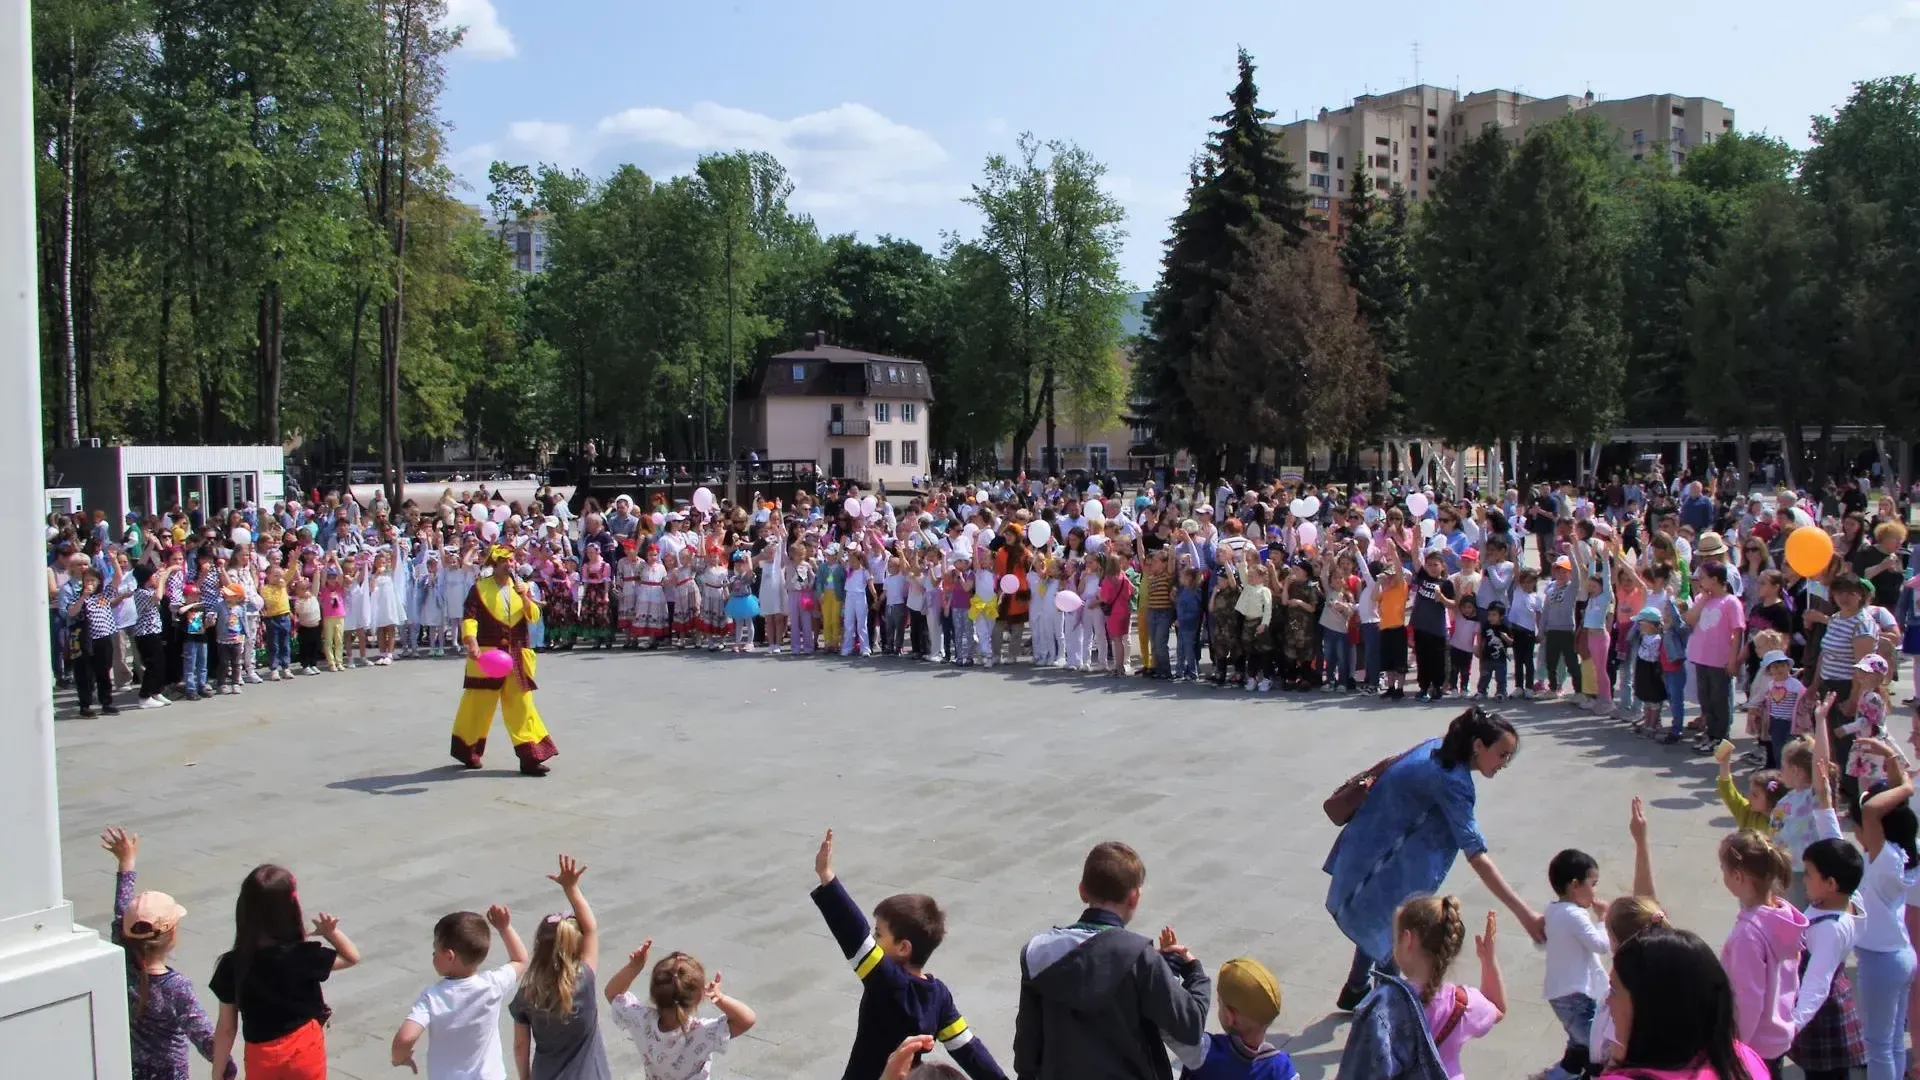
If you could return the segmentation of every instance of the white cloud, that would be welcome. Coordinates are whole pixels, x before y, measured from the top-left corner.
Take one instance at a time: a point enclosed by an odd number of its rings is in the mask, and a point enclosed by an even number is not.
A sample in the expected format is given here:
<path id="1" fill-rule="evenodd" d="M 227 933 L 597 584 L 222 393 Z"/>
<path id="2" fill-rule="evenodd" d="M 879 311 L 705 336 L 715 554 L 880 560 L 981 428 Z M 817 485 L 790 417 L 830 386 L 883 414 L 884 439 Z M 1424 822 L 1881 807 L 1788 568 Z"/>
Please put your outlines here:
<path id="1" fill-rule="evenodd" d="M 609 147 L 638 146 L 676 152 L 675 156 L 741 149 L 771 153 L 788 169 L 795 183 L 794 205 L 802 210 L 847 213 L 878 205 L 917 205 L 959 198 L 967 187 L 940 176 L 949 156 L 932 135 L 888 118 L 868 106 L 850 103 L 788 119 L 705 102 L 684 111 L 640 106 L 603 118 L 596 127 L 597 136 Z"/>
<path id="2" fill-rule="evenodd" d="M 573 131 L 570 125 L 564 123 L 534 120 L 512 122 L 508 128 L 508 137 L 515 144 L 531 152 L 541 161 L 556 161 L 566 157 L 573 144 Z"/>
<path id="3" fill-rule="evenodd" d="M 1920 0 L 1899 0 L 1884 11 L 1865 18 L 1858 24 L 1861 29 L 1876 33 L 1884 33 L 1909 24 L 1920 24 Z"/>
<path id="4" fill-rule="evenodd" d="M 494 60 L 513 58 L 517 53 L 517 48 L 511 34 L 500 21 L 492 0 L 448 0 L 445 19 L 445 25 L 462 27 L 465 31 L 460 49 L 477 60 Z"/>

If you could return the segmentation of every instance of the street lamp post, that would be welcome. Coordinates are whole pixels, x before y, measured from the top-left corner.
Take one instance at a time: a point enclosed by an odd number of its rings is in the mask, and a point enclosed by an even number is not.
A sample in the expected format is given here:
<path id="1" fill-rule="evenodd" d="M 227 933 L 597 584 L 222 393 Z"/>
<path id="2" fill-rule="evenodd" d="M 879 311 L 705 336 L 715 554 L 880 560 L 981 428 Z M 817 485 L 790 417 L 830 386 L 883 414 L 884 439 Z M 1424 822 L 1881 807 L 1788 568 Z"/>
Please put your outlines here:
<path id="1" fill-rule="evenodd" d="M 734 396 L 735 374 L 734 336 L 733 241 L 733 226 L 730 208 L 726 224 L 725 249 L 725 265 L 727 304 L 726 325 L 726 346 L 728 365 L 728 377 L 725 389 L 726 397 L 727 498 L 735 505 L 739 505 L 735 470 L 734 423 Z"/>
<path id="2" fill-rule="evenodd" d="M 63 896 L 49 639 L 42 608 L 23 600 L 46 589 L 44 547 L 37 529 L 0 528 L 0 581 L 13 580 L 4 593 L 17 599 L 0 618 L 0 655 L 14 703 L 7 722 L 8 751 L 0 761 L 0 950 L 0 1039 L 10 1075 L 118 1080 L 131 1074 L 124 953 L 74 921 L 72 906 Z M 15 523 L 39 519 L 44 511 L 38 296 L 36 262 L 31 21 L 28 0 L 0 0 L 0 198 L 0 453 L 11 467 L 0 471 L 0 516 Z"/>

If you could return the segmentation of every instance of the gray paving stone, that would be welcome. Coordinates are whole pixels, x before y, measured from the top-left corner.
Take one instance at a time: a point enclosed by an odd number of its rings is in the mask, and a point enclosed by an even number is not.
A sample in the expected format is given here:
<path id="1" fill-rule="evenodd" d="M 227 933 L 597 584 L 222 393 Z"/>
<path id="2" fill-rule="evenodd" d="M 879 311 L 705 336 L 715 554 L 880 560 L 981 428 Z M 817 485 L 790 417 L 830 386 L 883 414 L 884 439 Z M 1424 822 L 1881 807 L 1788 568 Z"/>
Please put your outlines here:
<path id="1" fill-rule="evenodd" d="M 487 770 L 466 774 L 443 757 L 459 679 L 455 663 L 422 661 L 254 687 L 239 696 L 96 720 L 59 721 L 66 887 L 85 921 L 102 926 L 111 908 L 111 863 L 94 838 L 109 823 L 143 834 L 142 885 L 172 891 L 190 910 L 175 964 L 202 985 L 230 940 L 234 890 L 257 861 L 282 861 L 299 875 L 305 904 L 340 916 L 366 961 L 329 983 L 335 1076 L 390 1077 L 385 1046 L 417 991 L 429 982 L 429 929 L 444 912 L 508 902 L 523 933 L 563 901 L 545 876 L 562 850 L 592 866 L 585 885 L 605 928 L 605 973 L 644 938 L 698 955 L 762 1020 L 720 1063 L 719 1075 L 764 1079 L 837 1076 L 849 1044 L 858 990 L 807 897 L 820 831 L 835 827 L 844 881 L 868 908 L 892 891 L 930 891 L 949 911 L 949 939 L 932 964 L 1002 1064 L 1009 1063 L 1019 947 L 1037 928 L 1075 918 L 1078 863 L 1091 843 L 1117 837 L 1140 849 L 1150 871 L 1139 927 L 1173 924 L 1210 968 L 1243 953 L 1263 959 L 1282 981 L 1287 1003 L 1277 1031 L 1308 1080 L 1333 1076 L 1346 1025 L 1329 1011 L 1351 950 L 1324 914 L 1322 860 L 1335 835 L 1318 806 L 1337 780 L 1444 727 L 1452 709 L 1330 696 L 1251 695 L 1011 668 L 954 672 L 906 661 L 623 654 L 542 658 L 540 704 L 562 752 L 546 781 L 518 778 L 503 730 L 493 730 Z M 1557 849 L 1579 845 L 1599 858 L 1605 895 L 1630 883 L 1629 797 L 1648 798 L 1661 896 L 1677 922 L 1718 943 L 1735 911 L 1712 863 L 1712 843 L 1730 821 L 1711 792 L 1712 766 L 1558 704 L 1512 710 L 1525 738 L 1513 768 L 1480 788 L 1479 813 L 1499 865 L 1536 906 L 1548 901 L 1544 866 Z M 1500 949 L 1512 1008 L 1507 1020 L 1465 1054 L 1470 1076 L 1521 1078 L 1558 1057 L 1559 1032 L 1539 995 L 1541 958 L 1507 919 Z M 1448 883 L 1478 913 L 1491 899 L 1463 862 Z M 609 1026 L 609 1049 L 621 1075 L 639 1076 L 637 1056 Z M 1477 975 L 1470 954 L 1454 974 Z"/>

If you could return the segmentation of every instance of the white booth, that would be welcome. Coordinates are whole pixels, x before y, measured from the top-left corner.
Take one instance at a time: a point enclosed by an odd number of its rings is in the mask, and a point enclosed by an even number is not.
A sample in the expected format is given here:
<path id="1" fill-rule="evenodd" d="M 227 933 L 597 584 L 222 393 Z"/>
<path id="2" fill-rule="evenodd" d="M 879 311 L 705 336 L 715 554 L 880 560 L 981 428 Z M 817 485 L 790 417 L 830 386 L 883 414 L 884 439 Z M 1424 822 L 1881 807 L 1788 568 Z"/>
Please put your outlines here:
<path id="1" fill-rule="evenodd" d="M 79 447 L 51 451 L 50 487 L 80 487 L 85 508 L 105 510 L 116 525 L 130 511 L 143 515 L 163 512 L 177 505 L 189 508 L 196 497 L 202 511 L 217 511 L 236 506 L 241 500 L 267 507 L 284 498 L 285 454 L 279 446 L 133 446 Z"/>

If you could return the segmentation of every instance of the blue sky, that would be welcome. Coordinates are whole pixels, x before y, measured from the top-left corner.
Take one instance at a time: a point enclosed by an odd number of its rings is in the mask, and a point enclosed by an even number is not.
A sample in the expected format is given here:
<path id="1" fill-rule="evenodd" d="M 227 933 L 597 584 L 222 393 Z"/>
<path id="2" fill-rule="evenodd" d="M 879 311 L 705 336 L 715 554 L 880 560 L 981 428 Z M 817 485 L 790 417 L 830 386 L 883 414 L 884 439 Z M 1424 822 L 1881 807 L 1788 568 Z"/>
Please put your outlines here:
<path id="1" fill-rule="evenodd" d="M 1274 0 L 977 0 L 961 6 L 905 0 L 450 0 L 450 19 L 470 29 L 450 67 L 442 105 L 453 126 L 449 159 L 482 203 L 487 161 L 552 162 L 602 176 L 624 161 L 661 176 L 686 170 L 701 153 L 741 147 L 775 152 L 795 176 L 794 206 L 813 215 L 824 232 L 892 233 L 937 248 L 942 232 L 972 233 L 977 215 L 961 201 L 989 153 L 1009 150 L 1019 131 L 1077 142 L 1109 166 L 1109 188 L 1129 211 L 1123 271 L 1137 289 L 1152 286 L 1168 219 L 1180 206 L 1188 166 L 1233 83 L 1235 47 L 1246 46 L 1258 62 L 1262 104 L 1284 121 L 1414 81 L 1416 41 L 1421 81 L 1472 91 L 1503 87 L 1541 96 L 1592 91 L 1605 98 L 1667 92 L 1718 98 L 1736 110 L 1737 126 L 1806 144 L 1809 117 L 1843 102 L 1853 81 L 1920 68 L 1920 0 L 1832 0 L 1816 6 L 1773 0 L 1614 0 L 1610 4 L 1499 4 L 1477 0 L 1312 5 Z"/>

